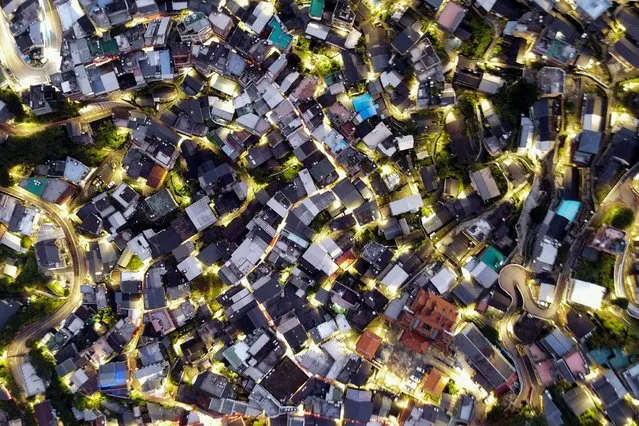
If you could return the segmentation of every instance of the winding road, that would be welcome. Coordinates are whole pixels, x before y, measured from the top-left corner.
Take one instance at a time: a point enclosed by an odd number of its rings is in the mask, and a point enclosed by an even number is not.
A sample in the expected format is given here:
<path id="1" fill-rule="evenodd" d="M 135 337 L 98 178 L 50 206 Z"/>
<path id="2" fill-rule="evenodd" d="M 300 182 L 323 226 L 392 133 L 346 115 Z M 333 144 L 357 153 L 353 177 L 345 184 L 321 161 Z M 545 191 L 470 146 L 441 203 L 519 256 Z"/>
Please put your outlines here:
<path id="1" fill-rule="evenodd" d="M 28 346 L 29 342 L 40 338 L 50 329 L 57 326 L 71 314 L 81 303 L 82 299 L 80 287 L 86 274 L 86 264 L 84 251 L 79 248 L 79 242 L 77 236 L 69 219 L 64 217 L 58 207 L 43 200 L 20 188 L 0 188 L 0 192 L 11 196 L 21 201 L 35 206 L 45 213 L 55 224 L 63 230 L 73 263 L 74 278 L 69 296 L 61 308 L 49 317 L 29 325 L 19 331 L 10 344 L 7 353 L 9 367 L 14 378 L 19 385 L 24 397 L 26 393 L 20 370 L 22 364 L 29 351 Z"/>

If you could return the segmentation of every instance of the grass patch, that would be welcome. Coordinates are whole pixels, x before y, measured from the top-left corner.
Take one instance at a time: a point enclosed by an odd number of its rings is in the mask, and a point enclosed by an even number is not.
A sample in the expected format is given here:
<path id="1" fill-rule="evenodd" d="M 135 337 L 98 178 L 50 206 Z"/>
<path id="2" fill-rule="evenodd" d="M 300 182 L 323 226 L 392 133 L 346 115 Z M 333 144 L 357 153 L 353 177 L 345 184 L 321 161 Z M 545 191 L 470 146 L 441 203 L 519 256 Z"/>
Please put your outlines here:
<path id="1" fill-rule="evenodd" d="M 143 262 L 137 255 L 133 255 L 127 265 L 126 268 L 128 270 L 136 271 L 140 269 L 144 264 Z"/>
<path id="2" fill-rule="evenodd" d="M 65 290 L 66 290 L 58 281 L 54 280 L 53 280 L 51 281 L 50 281 L 45 284 L 48 290 L 55 295 L 60 296 L 65 296 Z"/>
<path id="3" fill-rule="evenodd" d="M 175 168 L 169 172 L 167 181 L 167 185 L 176 200 L 181 207 L 186 207 L 191 204 L 191 193 L 192 189 L 190 185 L 181 172 L 181 170 L 176 170 Z"/>

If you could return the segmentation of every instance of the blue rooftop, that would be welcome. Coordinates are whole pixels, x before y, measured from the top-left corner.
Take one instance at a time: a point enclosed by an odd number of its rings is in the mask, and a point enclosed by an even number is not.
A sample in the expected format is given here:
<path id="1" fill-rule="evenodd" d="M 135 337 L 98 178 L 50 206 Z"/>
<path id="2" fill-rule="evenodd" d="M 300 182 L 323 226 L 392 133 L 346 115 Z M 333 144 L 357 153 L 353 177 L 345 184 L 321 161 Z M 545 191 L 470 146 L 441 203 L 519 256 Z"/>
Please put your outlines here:
<path id="1" fill-rule="evenodd" d="M 581 204 L 581 202 L 572 200 L 562 200 L 557 209 L 555 213 L 567 219 L 571 222 L 573 222 L 577 215 Z"/>
<path id="2" fill-rule="evenodd" d="M 377 114 L 376 108 L 372 98 L 368 92 L 364 94 L 356 97 L 352 99 L 353 106 L 356 112 L 360 114 L 363 121 Z"/>

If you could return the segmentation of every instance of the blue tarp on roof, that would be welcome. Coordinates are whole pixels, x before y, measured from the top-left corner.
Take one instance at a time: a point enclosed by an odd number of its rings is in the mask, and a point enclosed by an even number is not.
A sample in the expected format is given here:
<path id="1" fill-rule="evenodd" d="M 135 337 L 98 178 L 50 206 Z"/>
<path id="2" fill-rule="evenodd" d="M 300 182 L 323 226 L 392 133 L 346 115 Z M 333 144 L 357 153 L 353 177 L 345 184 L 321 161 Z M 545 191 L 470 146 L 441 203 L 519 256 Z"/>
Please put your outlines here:
<path id="1" fill-rule="evenodd" d="M 567 219 L 572 223 L 576 217 L 580 207 L 581 202 L 573 200 L 562 200 L 557 209 L 555 213 Z"/>
<path id="2" fill-rule="evenodd" d="M 377 114 L 373 100 L 370 94 L 366 93 L 356 97 L 352 99 L 353 106 L 356 112 L 360 114 L 363 121 Z"/>

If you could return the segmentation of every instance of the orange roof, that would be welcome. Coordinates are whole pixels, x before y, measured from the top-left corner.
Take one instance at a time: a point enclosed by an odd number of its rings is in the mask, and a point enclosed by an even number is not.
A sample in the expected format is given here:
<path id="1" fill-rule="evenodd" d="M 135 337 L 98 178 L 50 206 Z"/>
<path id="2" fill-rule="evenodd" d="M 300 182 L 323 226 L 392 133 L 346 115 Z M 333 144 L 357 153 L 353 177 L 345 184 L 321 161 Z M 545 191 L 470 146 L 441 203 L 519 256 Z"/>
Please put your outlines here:
<path id="1" fill-rule="evenodd" d="M 356 352 L 363 357 L 370 361 L 374 360 L 378 349 L 381 344 L 382 340 L 379 336 L 370 331 L 366 330 L 359 338 L 356 345 Z"/>
<path id="2" fill-rule="evenodd" d="M 441 330 L 451 330 L 457 318 L 458 314 L 457 308 L 452 304 L 440 297 L 421 289 L 412 304 L 411 309 L 416 315 L 422 323 L 427 323 L 430 327 Z"/>
<path id="3" fill-rule="evenodd" d="M 146 185 L 155 189 L 161 184 L 166 174 L 166 170 L 157 164 L 153 166 L 153 167 L 149 175 L 147 180 Z"/>
<path id="4" fill-rule="evenodd" d="M 440 398 L 442 394 L 447 381 L 440 371 L 435 368 L 432 368 L 426 377 L 423 386 L 423 391 L 437 398 Z"/>
<path id="5" fill-rule="evenodd" d="M 416 333 L 409 330 L 405 330 L 400 338 L 400 342 L 408 348 L 416 352 L 421 353 L 425 353 L 431 345 L 428 339 Z"/>

